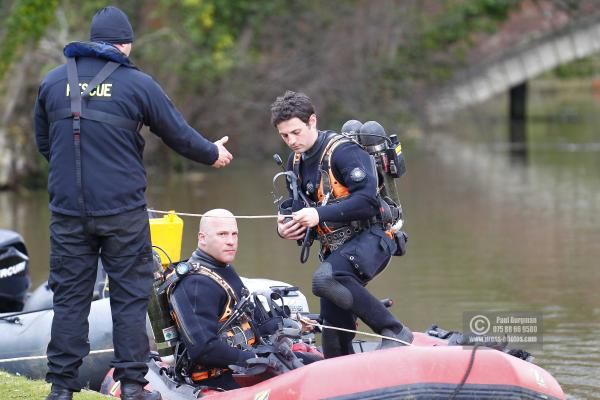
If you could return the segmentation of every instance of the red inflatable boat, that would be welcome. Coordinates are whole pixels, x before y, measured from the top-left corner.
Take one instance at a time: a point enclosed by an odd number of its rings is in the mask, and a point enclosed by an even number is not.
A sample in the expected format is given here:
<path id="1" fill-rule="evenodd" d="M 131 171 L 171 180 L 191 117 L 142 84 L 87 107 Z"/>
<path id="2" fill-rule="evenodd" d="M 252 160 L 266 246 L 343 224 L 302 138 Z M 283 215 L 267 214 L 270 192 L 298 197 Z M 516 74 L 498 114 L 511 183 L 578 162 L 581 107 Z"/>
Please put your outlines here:
<path id="1" fill-rule="evenodd" d="M 481 347 L 448 346 L 447 341 L 416 332 L 413 345 L 361 353 L 316 362 L 250 386 L 226 392 L 207 391 L 195 393 L 193 387 L 186 385 L 174 385 L 165 378 L 155 363 L 147 377 L 152 388 L 159 390 L 165 400 L 182 400 L 199 398 L 248 400 L 285 399 L 498 399 L 565 399 L 565 395 L 556 380 L 545 370 L 531 363 L 497 350 Z M 103 393 L 118 396 L 119 392 L 118 383 L 113 382 L 110 373 L 103 385 Z"/>

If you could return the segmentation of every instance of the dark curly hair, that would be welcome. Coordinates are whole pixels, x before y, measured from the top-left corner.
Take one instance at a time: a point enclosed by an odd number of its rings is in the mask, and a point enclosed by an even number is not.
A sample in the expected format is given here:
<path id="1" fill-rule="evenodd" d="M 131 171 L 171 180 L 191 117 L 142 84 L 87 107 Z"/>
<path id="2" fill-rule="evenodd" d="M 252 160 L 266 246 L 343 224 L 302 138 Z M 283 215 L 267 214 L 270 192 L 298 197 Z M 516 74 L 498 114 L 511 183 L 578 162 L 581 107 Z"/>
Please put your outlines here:
<path id="1" fill-rule="evenodd" d="M 299 92 L 295 92 L 288 90 L 283 96 L 277 97 L 271 106 L 271 123 L 276 127 L 280 123 L 296 117 L 303 121 L 305 123 L 307 123 L 311 115 L 316 113 L 314 106 L 309 98 L 306 94 Z"/>

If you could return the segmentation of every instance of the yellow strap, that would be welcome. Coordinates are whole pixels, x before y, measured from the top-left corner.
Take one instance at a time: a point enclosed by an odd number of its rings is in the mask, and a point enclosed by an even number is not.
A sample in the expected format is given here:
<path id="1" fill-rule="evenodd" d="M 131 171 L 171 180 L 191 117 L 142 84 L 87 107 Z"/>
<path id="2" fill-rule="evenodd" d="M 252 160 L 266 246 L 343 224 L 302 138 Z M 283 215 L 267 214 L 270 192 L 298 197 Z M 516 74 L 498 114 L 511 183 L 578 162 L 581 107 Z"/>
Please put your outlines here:
<path id="1" fill-rule="evenodd" d="M 319 171 L 322 170 L 324 160 L 327 155 L 328 162 L 327 171 L 333 196 L 332 200 L 338 198 L 347 196 L 349 193 L 347 188 L 340 183 L 338 181 L 333 174 L 331 160 L 334 151 L 339 145 L 352 141 L 341 135 L 337 135 L 332 137 L 324 150 L 319 163 Z M 327 193 L 323 193 L 323 178 L 321 175 L 319 185 L 317 189 L 317 198 L 320 203 L 326 194 Z"/>
<path id="2" fill-rule="evenodd" d="M 219 320 L 220 323 L 225 321 L 231 315 L 233 311 L 233 307 L 232 303 L 238 300 L 232 287 L 219 275 L 213 271 L 209 268 L 198 264 L 191 263 L 199 268 L 196 271 L 192 270 L 190 272 L 199 274 L 208 277 L 220 286 L 221 286 L 228 296 L 228 300 L 226 304 L 225 309 Z"/>

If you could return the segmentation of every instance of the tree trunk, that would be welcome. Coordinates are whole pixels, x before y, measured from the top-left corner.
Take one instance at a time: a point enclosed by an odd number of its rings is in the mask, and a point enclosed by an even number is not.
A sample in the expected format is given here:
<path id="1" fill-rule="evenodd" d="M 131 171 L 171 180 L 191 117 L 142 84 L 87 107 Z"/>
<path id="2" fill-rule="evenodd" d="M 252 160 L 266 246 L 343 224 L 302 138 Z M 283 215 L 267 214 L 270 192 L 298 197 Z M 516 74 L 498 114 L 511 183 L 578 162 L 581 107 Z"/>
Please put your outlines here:
<path id="1" fill-rule="evenodd" d="M 19 119 L 26 117 L 21 113 L 16 111 L 18 104 L 23 102 L 27 89 L 26 73 L 27 67 L 31 62 L 31 52 L 26 51 L 22 59 L 11 68 L 5 78 L 5 89 L 0 100 L 0 103 L 3 110 L 0 120 L 0 188 L 7 188 L 15 186 L 18 180 L 31 166 L 27 156 L 28 152 L 24 150 L 30 141 L 19 122 Z"/>

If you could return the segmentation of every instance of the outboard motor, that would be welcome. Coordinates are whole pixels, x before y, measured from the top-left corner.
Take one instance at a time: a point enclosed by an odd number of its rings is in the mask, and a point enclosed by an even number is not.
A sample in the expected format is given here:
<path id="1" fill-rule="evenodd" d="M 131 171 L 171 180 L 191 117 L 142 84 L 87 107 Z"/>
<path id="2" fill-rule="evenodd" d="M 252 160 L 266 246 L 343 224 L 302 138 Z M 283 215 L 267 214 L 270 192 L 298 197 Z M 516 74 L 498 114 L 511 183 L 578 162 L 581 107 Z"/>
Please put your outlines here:
<path id="1" fill-rule="evenodd" d="M 28 263 L 29 259 L 25 244 L 21 236 L 15 232 L 8 230 L 0 229 L 0 313 L 21 311 L 25 303 L 27 292 L 31 284 Z"/>

